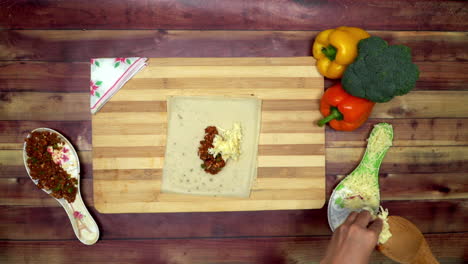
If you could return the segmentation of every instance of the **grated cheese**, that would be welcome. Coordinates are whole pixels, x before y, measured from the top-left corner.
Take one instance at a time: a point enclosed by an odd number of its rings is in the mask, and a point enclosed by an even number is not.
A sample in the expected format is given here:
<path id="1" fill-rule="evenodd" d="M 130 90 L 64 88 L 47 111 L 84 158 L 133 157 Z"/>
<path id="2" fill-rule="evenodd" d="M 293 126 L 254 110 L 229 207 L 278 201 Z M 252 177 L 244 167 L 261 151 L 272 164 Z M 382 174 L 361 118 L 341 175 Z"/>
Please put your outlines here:
<path id="1" fill-rule="evenodd" d="M 243 135 L 242 134 L 242 129 L 241 124 L 236 122 L 231 129 L 223 129 L 218 127 L 220 134 L 216 135 L 213 141 L 213 146 L 215 146 L 207 151 L 215 157 L 219 154 L 221 154 L 223 159 L 226 161 L 229 159 L 238 160 L 241 153 L 241 143 Z"/>
<path id="2" fill-rule="evenodd" d="M 376 214 L 374 210 L 368 207 L 361 208 L 370 212 L 372 216 L 372 220 L 376 220 L 374 219 L 379 218 L 382 220 L 383 224 L 382 230 L 379 236 L 378 241 L 379 244 L 383 244 L 385 243 L 391 238 L 392 234 L 391 234 L 388 222 L 388 216 L 389 214 L 388 209 L 384 209 L 381 205 L 377 214 Z"/>

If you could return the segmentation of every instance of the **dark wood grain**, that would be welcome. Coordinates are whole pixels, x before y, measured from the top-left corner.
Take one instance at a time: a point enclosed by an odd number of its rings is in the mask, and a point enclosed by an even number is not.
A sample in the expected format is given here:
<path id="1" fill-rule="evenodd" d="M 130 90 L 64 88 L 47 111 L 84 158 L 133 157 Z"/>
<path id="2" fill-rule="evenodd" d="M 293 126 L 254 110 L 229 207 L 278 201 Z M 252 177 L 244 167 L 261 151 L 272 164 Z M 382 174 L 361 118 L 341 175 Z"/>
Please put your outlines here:
<path id="1" fill-rule="evenodd" d="M 0 45 L 2 49 L 0 60 L 35 60 L 89 62 L 90 58 L 103 57 L 252 57 L 307 56 L 311 55 L 311 47 L 317 31 L 183 31 L 174 30 L 170 31 L 162 30 L 105 30 L 101 31 L 93 30 L 1 30 L 0 35 Z M 468 51 L 465 46 L 468 39 L 468 35 L 464 32 L 392 31 L 371 31 L 372 35 L 381 36 L 391 44 L 403 44 L 412 48 L 413 61 L 422 61 L 453 62 L 468 61 Z"/>
<path id="2" fill-rule="evenodd" d="M 468 185 L 466 181 L 466 172 L 460 173 L 437 173 L 427 174 L 408 173 L 392 174 L 382 173 L 380 177 L 381 193 L 381 198 L 383 201 L 406 200 L 430 200 L 434 199 L 445 200 L 463 198 L 468 195 Z M 54 200 L 48 198 L 48 196 L 37 188 L 31 180 L 26 176 L 15 178 L 7 177 L 0 177 L 0 205 L 35 206 L 58 206 Z M 93 205 L 92 185 L 92 180 L 88 171 L 86 175 L 83 172 L 80 186 L 85 202 L 90 205 Z M 328 199 L 333 189 L 343 176 L 337 176 L 327 175 L 326 198 Z"/>
<path id="3" fill-rule="evenodd" d="M 344 133 L 327 127 L 326 134 L 326 144 L 327 148 L 334 147 L 344 147 L 359 146 L 363 147 L 367 144 L 366 140 L 373 126 L 378 123 L 385 122 L 391 123 L 394 129 L 393 147 L 408 146 L 448 146 L 453 145 L 455 146 L 468 145 L 468 119 L 463 118 L 457 119 L 418 118 L 416 119 L 371 119 L 358 129 L 354 131 Z"/>
<path id="4" fill-rule="evenodd" d="M 89 92 L 90 66 L 88 63 L 70 63 L 48 62 L 35 62 L 13 61 L 7 62 L 0 62 L 0 91 L 35 91 L 39 92 L 43 91 L 66 92 Z"/>
<path id="5" fill-rule="evenodd" d="M 70 63 L 54 62 L 7 61 L 9 62 L 0 62 L 0 91 L 7 91 L 14 92 L 18 91 L 43 92 L 89 92 L 89 87 L 90 69 L 88 63 L 84 62 Z M 416 85 L 415 90 L 466 90 L 468 63 L 460 61 L 453 61 L 431 62 L 421 61 L 415 63 L 419 66 L 421 73 L 420 78 Z M 331 86 L 334 81 L 327 80 L 325 87 Z"/>
<path id="6" fill-rule="evenodd" d="M 316 210 L 296 210 L 249 212 L 190 213 L 140 214 L 100 214 L 91 205 L 90 210 L 102 230 L 101 239 L 137 239 L 160 238 L 185 238 L 208 237 L 214 238 L 227 237 L 259 237 L 282 236 L 306 236 L 327 235 L 331 234 L 326 217 L 326 207 Z M 24 207 L 0 205 L 0 215 L 2 215 L 2 227 L 0 231 L 0 239 L 33 240 L 43 240 L 74 239 L 74 235 L 65 213 L 61 207 L 54 206 L 34 207 Z M 389 209 L 391 214 L 404 216 L 416 224 L 421 231 L 425 233 L 454 232 L 468 232 L 468 227 L 465 223 L 468 217 L 468 201 L 455 199 L 442 201 L 385 201 L 382 205 Z"/>
<path id="7" fill-rule="evenodd" d="M 0 261 L 6 263 L 20 263 L 34 261 L 34 263 L 63 263 L 63 258 L 76 263 L 80 262 L 93 263 L 226 263 L 276 263 L 280 264 L 287 263 L 317 263 L 323 256 L 329 240 L 329 236 L 320 236 L 318 237 L 289 237 L 267 238 L 239 238 L 217 239 L 189 239 L 127 240 L 120 241 L 104 240 L 91 247 L 83 245 L 76 241 L 0 241 Z M 468 238 L 465 233 L 426 234 L 427 241 L 437 259 L 442 263 L 466 263 L 466 248 L 468 244 Z M 395 263 L 375 250 L 371 257 L 371 263 Z"/>
<path id="8" fill-rule="evenodd" d="M 7 0 L 2 3 L 4 7 L 0 11 L 0 27 L 5 28 L 32 29 L 52 28 L 59 29 L 150 29 L 154 28 L 177 29 L 247 29 L 266 30 L 270 29 L 287 30 L 315 30 L 346 25 L 360 26 L 369 29 L 402 30 L 443 30 L 450 31 L 466 29 L 467 6 L 461 1 L 409 1 L 400 0 L 389 2 L 374 0 L 360 2 L 345 0 L 337 1 L 303 0 L 250 1 L 246 0 L 232 1 L 228 0 L 214 1 L 196 0 L 160 1 L 150 0 L 134 1 L 130 4 L 123 0 L 86 1 L 61 1 L 57 0 L 41 2 L 29 0 Z"/>
<path id="9" fill-rule="evenodd" d="M 91 121 L 24 121 L 12 120 L 14 121 L 0 121 L 0 149 L 22 149 L 23 147 L 24 140 L 28 133 L 34 129 L 41 127 L 45 127 L 53 129 L 63 134 L 73 145 L 76 150 L 92 150 L 91 135 Z"/>

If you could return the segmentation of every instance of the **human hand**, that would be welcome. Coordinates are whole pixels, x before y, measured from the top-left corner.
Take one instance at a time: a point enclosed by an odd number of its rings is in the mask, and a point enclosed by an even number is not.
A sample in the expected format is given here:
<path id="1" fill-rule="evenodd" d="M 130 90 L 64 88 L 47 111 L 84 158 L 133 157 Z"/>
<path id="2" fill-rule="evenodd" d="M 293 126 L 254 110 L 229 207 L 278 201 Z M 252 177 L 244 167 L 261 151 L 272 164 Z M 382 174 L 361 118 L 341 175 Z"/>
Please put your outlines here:
<path id="1" fill-rule="evenodd" d="M 350 264 L 363 264 L 368 263 L 371 254 L 374 248 L 376 247 L 379 235 L 382 230 L 383 223 L 381 219 L 377 219 L 371 223 L 371 214 L 366 210 L 359 212 L 352 212 L 345 221 L 334 233 L 324 258 L 320 263 L 323 264 L 339 264 L 343 263 Z"/>

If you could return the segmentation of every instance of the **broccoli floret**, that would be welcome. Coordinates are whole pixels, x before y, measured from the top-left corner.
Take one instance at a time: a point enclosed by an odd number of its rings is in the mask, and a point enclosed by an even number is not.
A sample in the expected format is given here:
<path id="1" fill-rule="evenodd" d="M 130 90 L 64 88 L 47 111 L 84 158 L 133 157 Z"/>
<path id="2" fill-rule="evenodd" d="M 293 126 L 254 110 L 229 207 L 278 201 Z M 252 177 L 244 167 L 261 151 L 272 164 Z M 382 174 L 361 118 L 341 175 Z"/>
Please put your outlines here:
<path id="1" fill-rule="evenodd" d="M 361 40 L 358 45 L 358 56 L 354 62 L 348 66 L 343 76 L 342 83 L 344 89 L 349 93 L 354 96 L 365 98 L 371 101 L 380 103 L 390 101 L 393 97 L 403 95 L 407 93 L 413 89 L 419 76 L 419 68 L 411 61 L 411 49 L 403 45 L 395 45 L 389 46 L 387 42 L 381 38 L 373 36 L 369 38 Z"/>

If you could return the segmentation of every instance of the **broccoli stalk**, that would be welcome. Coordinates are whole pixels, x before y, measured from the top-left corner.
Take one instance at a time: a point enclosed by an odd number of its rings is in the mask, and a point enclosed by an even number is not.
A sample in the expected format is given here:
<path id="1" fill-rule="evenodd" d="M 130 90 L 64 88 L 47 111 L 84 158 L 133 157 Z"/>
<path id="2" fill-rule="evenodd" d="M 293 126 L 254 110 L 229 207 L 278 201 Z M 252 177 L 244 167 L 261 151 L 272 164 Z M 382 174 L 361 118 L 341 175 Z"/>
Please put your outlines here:
<path id="1" fill-rule="evenodd" d="M 389 46 L 387 42 L 381 38 L 373 36 L 369 38 L 361 40 L 358 45 L 358 56 L 354 62 L 348 66 L 343 76 L 342 83 L 344 89 L 353 96 L 364 98 L 377 103 L 387 102 L 396 96 L 404 95 L 413 89 L 419 76 L 419 69 L 411 60 L 411 49 L 403 45 L 395 45 Z"/>

